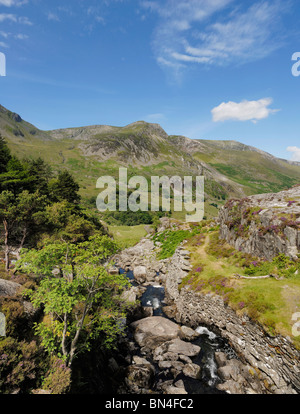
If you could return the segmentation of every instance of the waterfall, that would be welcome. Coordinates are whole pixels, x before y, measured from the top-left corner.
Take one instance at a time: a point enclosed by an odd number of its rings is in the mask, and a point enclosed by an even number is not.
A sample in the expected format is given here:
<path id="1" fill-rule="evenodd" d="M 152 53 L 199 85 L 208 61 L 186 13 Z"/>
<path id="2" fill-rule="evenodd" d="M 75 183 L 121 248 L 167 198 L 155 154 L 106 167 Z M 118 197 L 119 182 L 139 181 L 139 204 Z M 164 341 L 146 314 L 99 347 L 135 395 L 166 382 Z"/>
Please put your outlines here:
<path id="1" fill-rule="evenodd" d="M 212 340 L 216 339 L 217 336 L 211 331 L 209 331 L 206 327 L 198 326 L 200 327 L 196 328 L 196 332 L 200 334 L 201 335 L 208 335 L 209 339 Z"/>

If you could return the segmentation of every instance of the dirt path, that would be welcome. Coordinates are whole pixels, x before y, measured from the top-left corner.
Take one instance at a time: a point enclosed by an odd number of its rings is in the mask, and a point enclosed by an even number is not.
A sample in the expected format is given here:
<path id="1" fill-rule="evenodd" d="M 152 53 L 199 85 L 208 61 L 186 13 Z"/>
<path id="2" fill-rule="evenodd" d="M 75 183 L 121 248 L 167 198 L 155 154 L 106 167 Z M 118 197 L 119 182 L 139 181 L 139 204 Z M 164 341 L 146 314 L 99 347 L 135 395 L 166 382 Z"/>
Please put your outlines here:
<path id="1" fill-rule="evenodd" d="M 224 263 L 220 260 L 215 259 L 207 254 L 206 249 L 208 247 L 209 243 L 210 240 L 209 235 L 206 235 L 204 242 L 201 246 L 197 247 L 197 248 L 194 253 L 197 257 L 197 259 L 199 255 L 199 258 L 204 265 L 209 263 L 210 268 L 216 271 L 221 271 L 223 268 Z"/>

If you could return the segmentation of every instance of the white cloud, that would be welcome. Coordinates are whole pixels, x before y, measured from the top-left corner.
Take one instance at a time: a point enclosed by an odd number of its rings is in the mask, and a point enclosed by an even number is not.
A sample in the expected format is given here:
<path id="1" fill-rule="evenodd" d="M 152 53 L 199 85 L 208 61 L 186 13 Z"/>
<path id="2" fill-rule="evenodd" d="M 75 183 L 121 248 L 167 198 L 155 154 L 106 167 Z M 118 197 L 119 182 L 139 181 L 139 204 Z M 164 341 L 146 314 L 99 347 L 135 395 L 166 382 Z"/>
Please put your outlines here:
<path id="1" fill-rule="evenodd" d="M 14 14 L 2 13 L 0 15 L 0 22 L 4 22 L 6 20 L 16 23 L 19 23 L 27 25 L 32 25 L 32 22 L 26 17 L 24 16 L 18 17 Z"/>
<path id="2" fill-rule="evenodd" d="M 19 33 L 21 34 L 17 34 L 13 37 L 15 37 L 15 39 L 22 40 L 28 39 L 28 35 L 24 34 L 23 34 Z"/>
<path id="3" fill-rule="evenodd" d="M 292 153 L 292 156 L 291 161 L 296 161 L 300 162 L 300 148 L 299 148 L 295 146 L 289 146 L 287 149 L 287 151 Z"/>
<path id="4" fill-rule="evenodd" d="M 158 20 L 153 37 L 153 48 L 158 63 L 162 66 L 171 67 L 170 63 L 177 68 L 191 64 L 219 65 L 219 66 L 231 63 L 242 63 L 264 57 L 271 53 L 282 45 L 279 28 L 281 15 L 289 3 L 282 0 L 257 0 L 249 6 L 242 3 L 237 6 L 235 0 L 168 0 L 164 2 L 144 0 L 140 2 L 141 6 L 151 12 L 158 14 Z"/>
<path id="5" fill-rule="evenodd" d="M 238 121 L 251 121 L 255 123 L 259 120 L 266 119 L 269 115 L 279 111 L 268 107 L 272 104 L 272 98 L 264 98 L 256 101 L 249 101 L 245 100 L 239 103 L 233 102 L 224 102 L 218 106 L 212 109 L 211 113 L 212 113 L 214 122 L 220 122 L 229 120 Z"/>
<path id="6" fill-rule="evenodd" d="M 8 39 L 12 37 L 19 40 L 23 40 L 28 38 L 28 35 L 20 33 L 18 34 L 13 34 L 10 32 L 6 32 L 0 31 L 0 36 L 5 37 L 3 38 Z"/>
<path id="7" fill-rule="evenodd" d="M 17 22 L 17 17 L 13 14 L 1 13 L 0 16 L 0 22 L 2 22 L 6 20 L 11 20 L 9 21 Z"/>
<path id="8" fill-rule="evenodd" d="M 28 3 L 28 0 L 0 0 L 0 5 L 8 7 L 16 6 L 20 6 L 24 4 Z"/>
<path id="9" fill-rule="evenodd" d="M 23 16 L 21 17 L 19 17 L 18 20 L 19 23 L 31 26 L 34 24 L 27 18 L 29 17 Z"/>
<path id="10" fill-rule="evenodd" d="M 58 15 L 52 12 L 48 12 L 47 17 L 49 21 L 55 21 L 59 22 L 60 20 L 61 19 L 57 16 Z"/>

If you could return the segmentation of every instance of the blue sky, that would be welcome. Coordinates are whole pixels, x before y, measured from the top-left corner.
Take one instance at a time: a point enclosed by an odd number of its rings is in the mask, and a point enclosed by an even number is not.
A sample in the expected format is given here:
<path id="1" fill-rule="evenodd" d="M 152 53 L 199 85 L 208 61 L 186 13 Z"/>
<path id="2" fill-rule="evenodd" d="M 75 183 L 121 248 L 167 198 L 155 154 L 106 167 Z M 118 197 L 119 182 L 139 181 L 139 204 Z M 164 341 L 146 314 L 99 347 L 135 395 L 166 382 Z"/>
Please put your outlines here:
<path id="1" fill-rule="evenodd" d="M 6 76 L 0 76 L 0 104 L 20 114 L 24 119 L 44 130 L 95 124 L 104 124 L 122 126 L 138 120 L 158 123 L 169 133 L 204 139 L 232 139 L 257 147 L 282 158 L 300 160 L 299 117 L 300 77 L 292 75 L 292 66 L 298 62 L 292 60 L 293 53 L 300 52 L 299 29 L 300 8 L 298 0 L 66 0 L 0 0 L 0 51 L 6 55 Z M 298 74 L 296 65 L 293 74 Z"/>

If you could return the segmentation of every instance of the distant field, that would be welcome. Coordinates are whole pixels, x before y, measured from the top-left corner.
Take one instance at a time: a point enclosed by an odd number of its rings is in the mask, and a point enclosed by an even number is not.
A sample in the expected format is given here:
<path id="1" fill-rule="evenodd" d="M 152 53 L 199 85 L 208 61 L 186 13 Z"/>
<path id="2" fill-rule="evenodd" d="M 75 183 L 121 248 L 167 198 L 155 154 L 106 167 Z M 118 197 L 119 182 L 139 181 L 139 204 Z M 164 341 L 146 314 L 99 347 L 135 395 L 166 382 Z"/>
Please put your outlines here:
<path id="1" fill-rule="evenodd" d="M 109 226 L 109 230 L 121 246 L 123 248 L 131 247 L 133 246 L 141 240 L 147 233 L 144 229 L 145 225 L 138 225 L 136 226 Z"/>

